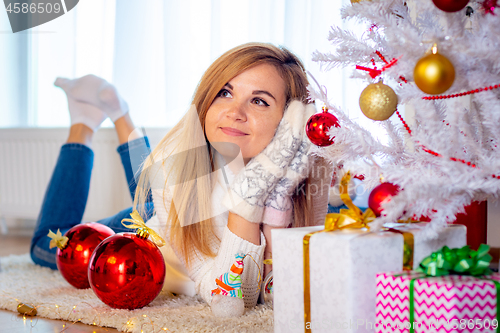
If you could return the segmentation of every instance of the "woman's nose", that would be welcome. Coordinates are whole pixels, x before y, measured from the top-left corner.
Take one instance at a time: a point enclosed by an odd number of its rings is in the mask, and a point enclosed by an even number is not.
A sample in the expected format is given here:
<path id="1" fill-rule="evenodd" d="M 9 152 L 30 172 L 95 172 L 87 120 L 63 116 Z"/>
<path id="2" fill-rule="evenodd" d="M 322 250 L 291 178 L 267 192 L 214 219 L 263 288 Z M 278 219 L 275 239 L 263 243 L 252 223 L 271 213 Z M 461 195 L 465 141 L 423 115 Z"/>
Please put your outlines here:
<path id="1" fill-rule="evenodd" d="M 232 120 L 246 121 L 246 116 L 247 118 L 246 111 L 247 111 L 245 106 L 241 103 L 235 103 L 228 107 L 229 108 L 226 114 L 227 116 L 228 117 L 234 119 Z"/>

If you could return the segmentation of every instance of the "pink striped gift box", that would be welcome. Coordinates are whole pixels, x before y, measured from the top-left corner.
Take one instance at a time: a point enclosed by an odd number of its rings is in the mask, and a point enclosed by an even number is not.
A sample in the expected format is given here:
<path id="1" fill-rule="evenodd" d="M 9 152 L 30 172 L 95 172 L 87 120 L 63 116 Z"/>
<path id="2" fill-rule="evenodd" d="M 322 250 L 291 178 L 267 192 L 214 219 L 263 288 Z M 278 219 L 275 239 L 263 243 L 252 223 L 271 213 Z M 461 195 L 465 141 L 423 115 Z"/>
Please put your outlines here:
<path id="1" fill-rule="evenodd" d="M 454 333 L 459 332 L 499 332 L 498 311 L 499 296 L 497 291 L 500 287 L 500 274 L 496 273 L 482 278 L 467 276 L 453 275 L 438 277 L 427 277 L 421 273 L 411 272 L 377 274 L 376 285 L 376 333 L 409 332 L 421 333 L 438 332 Z M 409 306 L 412 297 L 413 299 L 413 307 Z M 413 297 L 410 293 L 413 286 Z M 413 318 L 409 318 L 413 312 Z"/>

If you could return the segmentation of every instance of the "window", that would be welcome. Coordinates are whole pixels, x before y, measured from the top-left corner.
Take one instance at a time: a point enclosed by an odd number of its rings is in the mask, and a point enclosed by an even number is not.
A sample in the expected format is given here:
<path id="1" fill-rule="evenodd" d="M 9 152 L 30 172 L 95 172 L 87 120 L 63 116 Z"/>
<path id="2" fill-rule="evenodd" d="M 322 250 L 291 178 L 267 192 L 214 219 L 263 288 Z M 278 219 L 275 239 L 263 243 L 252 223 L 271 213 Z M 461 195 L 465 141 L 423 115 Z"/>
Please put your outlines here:
<path id="1" fill-rule="evenodd" d="M 353 114 L 360 114 L 357 100 L 365 83 L 358 80 L 347 80 L 350 69 L 321 72 L 318 64 L 311 62 L 311 55 L 314 50 L 328 51 L 333 49 L 327 39 L 330 26 L 344 24 L 340 17 L 341 1 L 323 0 L 310 1 L 296 0 L 211 0 L 188 0 L 184 1 L 162 0 L 88 0 L 80 1 L 75 8 L 57 19 L 23 32 L 12 34 L 5 10 L 0 15 L 1 28 L 4 33 L 0 35 L 1 63 L 0 99 L 5 103 L 0 110 L 0 127 L 63 127 L 69 124 L 66 99 L 62 90 L 52 85 L 57 76 L 73 78 L 92 73 L 113 82 L 129 104 L 132 117 L 138 126 L 153 127 L 172 127 L 188 109 L 192 95 L 203 72 L 215 58 L 234 46 L 251 41 L 269 42 L 287 47 L 303 60 L 307 68 L 320 83 L 328 87 L 328 97 L 336 104 Z"/>

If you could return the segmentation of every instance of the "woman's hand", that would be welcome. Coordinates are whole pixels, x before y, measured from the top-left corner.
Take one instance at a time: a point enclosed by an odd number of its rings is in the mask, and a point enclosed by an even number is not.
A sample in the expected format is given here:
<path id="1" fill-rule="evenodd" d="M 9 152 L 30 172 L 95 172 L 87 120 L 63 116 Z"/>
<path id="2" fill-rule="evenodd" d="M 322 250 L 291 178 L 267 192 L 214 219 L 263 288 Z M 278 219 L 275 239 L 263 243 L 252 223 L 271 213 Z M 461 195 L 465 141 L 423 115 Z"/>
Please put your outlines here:
<path id="1" fill-rule="evenodd" d="M 308 105 L 294 100 L 285 111 L 282 119 L 271 142 L 263 151 L 253 158 L 249 162 L 237 175 L 230 190 L 223 200 L 223 204 L 233 213 L 238 215 L 248 221 L 257 223 L 264 222 L 264 209 L 270 207 L 276 211 L 290 213 L 292 207 L 290 197 L 297 185 L 307 176 L 308 168 L 308 154 L 311 144 L 305 133 L 305 125 L 310 116 L 314 113 L 315 109 L 314 105 Z"/>

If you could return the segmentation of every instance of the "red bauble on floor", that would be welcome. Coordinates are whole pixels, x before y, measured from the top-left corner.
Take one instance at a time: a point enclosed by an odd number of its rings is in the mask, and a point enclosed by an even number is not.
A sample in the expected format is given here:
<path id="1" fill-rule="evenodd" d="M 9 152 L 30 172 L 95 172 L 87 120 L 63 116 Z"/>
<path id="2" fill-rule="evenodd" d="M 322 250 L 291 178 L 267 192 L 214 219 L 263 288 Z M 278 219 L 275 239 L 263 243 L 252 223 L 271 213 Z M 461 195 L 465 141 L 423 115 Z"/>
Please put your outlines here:
<path id="1" fill-rule="evenodd" d="M 150 303 L 159 293 L 163 286 L 166 270 L 163 257 L 157 246 L 150 241 L 132 233 L 119 233 L 103 241 L 95 250 L 90 263 L 88 273 L 90 284 L 94 292 L 101 301 L 113 308 L 126 309 L 135 309 L 143 307 Z"/>
<path id="2" fill-rule="evenodd" d="M 400 188 L 399 186 L 391 183 L 386 182 L 381 184 L 374 188 L 370 194 L 368 201 L 369 209 L 370 207 L 377 217 L 381 216 L 382 210 L 381 203 L 385 201 L 389 201 L 391 197 L 396 195 L 399 192 Z"/>
<path id="3" fill-rule="evenodd" d="M 103 224 L 93 223 L 78 224 L 67 231 L 65 235 L 68 239 L 66 246 L 62 249 L 57 249 L 56 263 L 59 270 L 62 275 L 70 284 L 79 289 L 89 288 L 90 286 L 87 273 L 91 255 L 96 247 L 105 239 L 110 236 L 115 234 L 113 230 Z"/>

